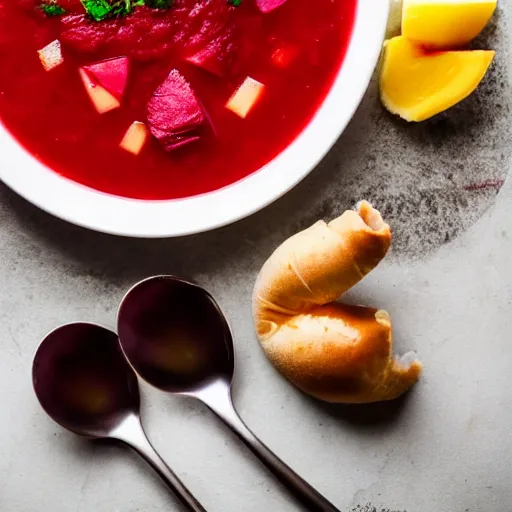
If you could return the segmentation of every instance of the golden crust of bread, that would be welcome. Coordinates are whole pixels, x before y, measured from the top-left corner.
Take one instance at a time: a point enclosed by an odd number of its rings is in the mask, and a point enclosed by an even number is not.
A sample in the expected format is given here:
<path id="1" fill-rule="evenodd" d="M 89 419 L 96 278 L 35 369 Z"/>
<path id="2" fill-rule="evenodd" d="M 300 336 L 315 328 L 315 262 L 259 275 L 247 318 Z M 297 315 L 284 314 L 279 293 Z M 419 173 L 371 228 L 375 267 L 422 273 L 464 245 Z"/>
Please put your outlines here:
<path id="1" fill-rule="evenodd" d="M 368 202 L 361 202 L 356 211 L 348 211 L 330 223 L 319 222 L 285 241 L 266 262 L 258 277 L 253 294 L 253 309 L 255 325 L 262 346 L 270 361 L 293 383 L 305 392 L 323 400 L 334 402 L 359 403 L 393 399 L 402 394 L 416 382 L 421 372 L 421 364 L 416 360 L 409 364 L 401 363 L 392 356 L 391 320 L 386 312 L 364 307 L 350 306 L 333 302 L 360 280 L 378 264 L 385 255 L 391 243 L 391 231 L 378 212 Z"/>

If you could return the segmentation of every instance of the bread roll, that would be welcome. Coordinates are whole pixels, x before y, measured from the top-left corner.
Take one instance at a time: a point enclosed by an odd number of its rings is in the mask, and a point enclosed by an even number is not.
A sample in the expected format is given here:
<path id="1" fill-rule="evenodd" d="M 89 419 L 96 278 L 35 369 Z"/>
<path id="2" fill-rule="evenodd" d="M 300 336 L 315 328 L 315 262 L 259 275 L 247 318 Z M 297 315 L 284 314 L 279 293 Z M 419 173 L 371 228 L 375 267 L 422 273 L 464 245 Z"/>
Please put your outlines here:
<path id="1" fill-rule="evenodd" d="M 378 264 L 388 251 L 391 241 L 391 231 L 378 212 L 369 203 L 362 201 L 355 211 L 348 211 L 328 224 L 322 221 L 288 239 L 271 256 L 264 265 L 257 279 L 253 296 L 253 313 L 257 334 L 269 359 L 285 377 L 305 392 L 325 401 L 351 403 L 360 403 L 394 399 L 411 387 L 418 380 L 422 366 L 416 359 L 409 363 L 395 359 L 392 354 L 391 320 L 386 312 L 364 307 L 343 305 L 334 301 L 358 282 Z"/>

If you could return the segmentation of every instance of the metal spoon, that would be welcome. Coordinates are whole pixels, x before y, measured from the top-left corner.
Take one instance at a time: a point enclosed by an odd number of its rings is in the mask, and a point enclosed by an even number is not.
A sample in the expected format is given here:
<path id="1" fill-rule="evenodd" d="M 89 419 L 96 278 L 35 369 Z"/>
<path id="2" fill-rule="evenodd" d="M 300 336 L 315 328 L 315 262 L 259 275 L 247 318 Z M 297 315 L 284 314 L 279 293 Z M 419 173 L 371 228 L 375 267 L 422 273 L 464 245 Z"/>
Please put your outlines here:
<path id="1" fill-rule="evenodd" d="M 229 326 L 217 303 L 209 293 L 198 285 L 173 276 L 157 276 L 143 281 L 132 288 L 123 299 L 118 314 L 118 334 L 123 351 L 135 370 L 149 383 L 167 392 L 193 397 L 202 401 L 226 423 L 267 467 L 295 496 L 309 511 L 340 512 L 333 505 L 282 461 L 253 434 L 242 421 L 234 408 L 231 397 L 231 386 L 235 365 L 233 339 Z"/>
<path id="2" fill-rule="evenodd" d="M 79 435 L 97 439 L 117 439 L 132 447 L 149 463 L 188 509 L 194 512 L 207 512 L 159 456 L 147 439 L 140 420 L 140 397 L 137 377 L 123 356 L 116 334 L 98 325 L 87 323 L 71 323 L 58 328 L 52 332 L 43 340 L 36 353 L 33 364 L 33 385 L 40 404 L 52 419 L 65 428 Z"/>

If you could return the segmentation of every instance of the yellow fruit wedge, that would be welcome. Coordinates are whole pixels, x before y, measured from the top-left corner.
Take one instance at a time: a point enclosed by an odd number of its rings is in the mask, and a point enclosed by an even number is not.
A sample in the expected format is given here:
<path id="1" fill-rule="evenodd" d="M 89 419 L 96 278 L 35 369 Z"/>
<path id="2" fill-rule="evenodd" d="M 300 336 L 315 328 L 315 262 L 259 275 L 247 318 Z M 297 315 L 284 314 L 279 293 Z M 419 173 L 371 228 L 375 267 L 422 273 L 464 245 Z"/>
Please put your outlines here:
<path id="1" fill-rule="evenodd" d="M 497 0 L 403 0 L 402 21 L 402 35 L 419 44 L 437 48 L 456 48 L 467 44 L 475 38 L 484 28 L 492 16 L 497 6 Z"/>
<path id="2" fill-rule="evenodd" d="M 453 106 L 471 94 L 478 87 L 495 55 L 495 51 L 458 51 L 426 52 L 402 35 L 386 41 L 380 76 L 380 84 L 381 98 L 384 105 L 391 113 L 396 114 L 408 121 L 418 122 L 429 118 Z"/>

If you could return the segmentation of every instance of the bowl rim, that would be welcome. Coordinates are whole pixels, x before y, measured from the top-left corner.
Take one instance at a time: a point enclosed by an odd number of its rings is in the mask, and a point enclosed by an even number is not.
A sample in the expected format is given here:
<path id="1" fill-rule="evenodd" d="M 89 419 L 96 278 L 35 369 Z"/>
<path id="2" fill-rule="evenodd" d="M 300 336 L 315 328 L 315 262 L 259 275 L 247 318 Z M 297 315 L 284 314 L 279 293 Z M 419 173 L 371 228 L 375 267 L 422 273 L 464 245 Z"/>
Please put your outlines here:
<path id="1" fill-rule="evenodd" d="M 233 223 L 262 209 L 282 196 L 300 182 L 314 169 L 336 142 L 348 124 L 360 103 L 370 81 L 380 54 L 388 17 L 389 4 L 387 0 L 357 0 L 355 22 L 344 60 L 329 92 L 316 113 L 305 128 L 287 148 L 259 170 L 245 178 L 218 190 L 182 199 L 162 200 L 142 200 L 125 198 L 103 193 L 75 182 L 58 174 L 40 162 L 18 143 L 4 127 L 0 125 L 0 180 L 25 199 L 48 213 L 79 226 L 109 234 L 145 238 L 166 238 L 193 234 L 211 230 Z"/>

